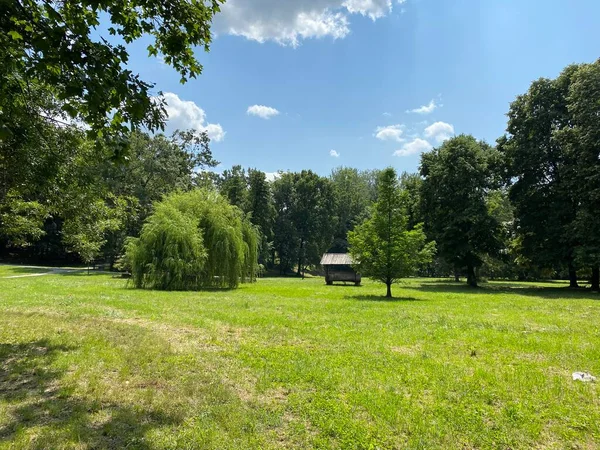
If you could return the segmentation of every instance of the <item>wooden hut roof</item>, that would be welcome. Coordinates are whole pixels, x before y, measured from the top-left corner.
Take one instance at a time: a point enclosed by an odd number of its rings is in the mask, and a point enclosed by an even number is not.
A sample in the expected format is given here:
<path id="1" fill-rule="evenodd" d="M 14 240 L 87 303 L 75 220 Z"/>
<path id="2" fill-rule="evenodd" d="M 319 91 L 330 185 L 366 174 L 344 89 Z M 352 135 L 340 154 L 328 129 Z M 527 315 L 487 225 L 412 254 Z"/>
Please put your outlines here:
<path id="1" fill-rule="evenodd" d="M 320 264 L 323 265 L 352 265 L 353 261 L 350 255 L 346 253 L 327 253 L 323 255 Z"/>

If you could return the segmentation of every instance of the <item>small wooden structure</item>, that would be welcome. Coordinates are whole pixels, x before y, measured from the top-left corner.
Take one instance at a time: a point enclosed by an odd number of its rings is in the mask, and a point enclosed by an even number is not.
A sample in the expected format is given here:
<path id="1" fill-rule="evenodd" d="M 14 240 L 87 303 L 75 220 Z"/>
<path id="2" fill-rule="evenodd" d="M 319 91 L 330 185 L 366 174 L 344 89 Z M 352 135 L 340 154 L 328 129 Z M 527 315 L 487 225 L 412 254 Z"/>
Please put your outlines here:
<path id="1" fill-rule="evenodd" d="M 325 277 L 327 285 L 332 285 L 334 281 L 351 282 L 358 286 L 361 282 L 361 275 L 357 273 L 352 267 L 353 261 L 349 254 L 341 253 L 327 253 L 323 255 L 320 263 L 323 267 L 325 272 Z"/>

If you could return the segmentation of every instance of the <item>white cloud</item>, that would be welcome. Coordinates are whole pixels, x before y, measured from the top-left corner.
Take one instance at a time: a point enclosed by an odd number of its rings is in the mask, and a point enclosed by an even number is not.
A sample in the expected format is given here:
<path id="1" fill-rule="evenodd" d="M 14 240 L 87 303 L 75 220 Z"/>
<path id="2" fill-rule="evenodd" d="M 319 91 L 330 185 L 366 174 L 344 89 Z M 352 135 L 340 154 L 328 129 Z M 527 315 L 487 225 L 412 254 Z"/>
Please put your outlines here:
<path id="1" fill-rule="evenodd" d="M 327 36 L 337 39 L 343 38 L 350 33 L 349 15 L 359 14 L 375 20 L 385 16 L 391 12 L 394 4 L 402 4 L 406 0 L 242 0 L 228 0 L 222 7 L 221 13 L 216 16 L 213 29 L 218 33 L 223 33 L 241 36 L 261 43 L 271 40 L 283 45 L 299 46 L 302 40 L 313 38 L 322 38 Z"/>
<path id="2" fill-rule="evenodd" d="M 391 117 L 392 115 L 392 114 L 388 112 L 385 112 L 381 114 L 385 117 Z"/>
<path id="3" fill-rule="evenodd" d="M 253 115 L 259 117 L 263 119 L 269 119 L 280 114 L 278 110 L 274 108 L 262 105 L 254 105 L 247 108 L 247 115 Z"/>
<path id="4" fill-rule="evenodd" d="M 335 150 L 331 149 L 329 153 L 331 157 L 338 158 L 341 156 L 340 153 Z"/>
<path id="5" fill-rule="evenodd" d="M 267 181 L 272 182 L 280 178 L 281 176 L 281 172 L 267 172 L 265 173 Z"/>
<path id="6" fill-rule="evenodd" d="M 193 129 L 199 131 L 206 131 L 211 140 L 218 142 L 222 141 L 225 137 L 226 133 L 220 124 L 206 123 L 206 112 L 198 106 L 192 101 L 187 101 L 180 99 L 178 95 L 170 92 L 163 93 L 163 97 L 166 102 L 165 108 L 168 116 L 166 128 L 173 131 L 177 129 L 184 130 Z"/>
<path id="7" fill-rule="evenodd" d="M 453 125 L 443 122 L 437 122 L 427 127 L 424 131 L 424 135 L 426 138 L 433 139 L 440 143 L 450 138 L 455 133 Z"/>
<path id="8" fill-rule="evenodd" d="M 405 111 L 408 113 L 412 113 L 421 114 L 423 115 L 432 113 L 435 109 L 439 107 L 441 105 L 436 104 L 435 100 L 431 100 L 428 105 L 424 105 L 418 108 Z"/>
<path id="9" fill-rule="evenodd" d="M 403 147 L 395 152 L 394 155 L 402 157 L 403 156 L 407 156 L 415 154 L 419 154 L 427 151 L 431 149 L 432 145 L 427 141 L 419 138 L 415 138 L 414 140 L 403 145 Z"/>
<path id="10" fill-rule="evenodd" d="M 374 136 L 378 139 L 385 141 L 390 141 L 403 142 L 402 135 L 404 131 L 404 126 L 400 124 L 393 125 L 382 127 L 377 127 L 375 131 Z"/>

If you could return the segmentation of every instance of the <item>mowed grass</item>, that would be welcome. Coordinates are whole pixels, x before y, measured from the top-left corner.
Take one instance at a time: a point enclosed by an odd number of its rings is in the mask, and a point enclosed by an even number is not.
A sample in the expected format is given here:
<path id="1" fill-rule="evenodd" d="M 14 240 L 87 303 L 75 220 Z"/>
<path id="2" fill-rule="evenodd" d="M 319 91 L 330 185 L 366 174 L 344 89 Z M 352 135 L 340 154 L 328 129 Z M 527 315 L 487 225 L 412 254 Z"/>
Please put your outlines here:
<path id="1" fill-rule="evenodd" d="M 570 291 L 561 283 L 489 283 L 478 291 L 444 280 L 412 279 L 394 289 L 394 302 L 383 299 L 384 287 L 367 281 L 364 287 L 325 285 L 322 279 L 264 279 L 236 290 L 183 293 L 139 291 L 127 287 L 125 280 L 83 273 L 0 280 L 0 448 L 204 448 L 208 449 L 299 448 L 557 448 L 600 448 L 600 383 L 573 382 L 572 371 L 587 371 L 600 376 L 600 296 L 584 291 Z"/>

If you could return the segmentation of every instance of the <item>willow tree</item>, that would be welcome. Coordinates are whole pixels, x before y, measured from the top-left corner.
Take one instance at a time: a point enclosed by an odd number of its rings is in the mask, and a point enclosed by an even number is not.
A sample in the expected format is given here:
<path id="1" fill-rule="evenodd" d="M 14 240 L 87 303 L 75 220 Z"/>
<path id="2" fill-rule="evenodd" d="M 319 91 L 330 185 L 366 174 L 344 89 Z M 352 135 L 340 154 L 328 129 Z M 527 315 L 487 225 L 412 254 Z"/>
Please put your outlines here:
<path id="1" fill-rule="evenodd" d="M 172 194 L 156 205 L 155 211 L 148 219 L 142 230 L 140 238 L 130 240 L 127 249 L 127 257 L 132 269 L 132 277 L 136 287 L 169 290 L 192 290 L 210 287 L 227 288 L 236 288 L 240 282 L 253 281 L 256 274 L 258 237 L 257 231 L 238 208 L 231 205 L 216 192 L 209 190 L 196 190 L 191 192 Z"/>

